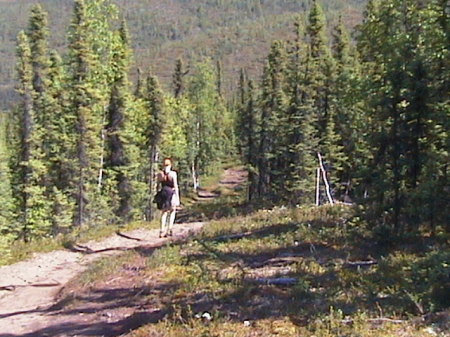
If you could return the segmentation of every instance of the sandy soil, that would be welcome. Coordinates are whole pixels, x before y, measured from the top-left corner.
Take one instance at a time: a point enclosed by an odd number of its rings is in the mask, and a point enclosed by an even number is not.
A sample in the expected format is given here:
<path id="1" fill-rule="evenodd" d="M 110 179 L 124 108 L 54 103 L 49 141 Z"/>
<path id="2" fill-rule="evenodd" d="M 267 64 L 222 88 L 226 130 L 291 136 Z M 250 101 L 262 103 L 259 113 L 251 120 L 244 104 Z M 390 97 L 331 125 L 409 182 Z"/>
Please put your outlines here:
<path id="1" fill-rule="evenodd" d="M 81 245 L 76 245 L 70 250 L 61 250 L 43 254 L 39 254 L 29 260 L 7 266 L 0 267 L 0 337 L 30 336 L 102 336 L 95 333 L 73 335 L 64 330 L 47 334 L 42 332 L 56 319 L 50 314 L 56 302 L 56 296 L 67 283 L 74 277 L 85 270 L 92 262 L 102 257 L 118 254 L 123 251 L 133 249 L 154 249 L 162 246 L 170 240 L 182 241 L 191 235 L 200 231 L 206 222 L 193 222 L 189 223 L 176 224 L 173 239 L 158 238 L 159 231 L 141 229 L 123 233 L 125 235 L 114 235 L 98 242 L 91 242 Z M 224 173 L 219 185 L 229 188 L 233 188 L 245 181 L 245 171 L 228 168 Z M 208 192 L 203 192 L 207 198 L 214 196 Z"/>

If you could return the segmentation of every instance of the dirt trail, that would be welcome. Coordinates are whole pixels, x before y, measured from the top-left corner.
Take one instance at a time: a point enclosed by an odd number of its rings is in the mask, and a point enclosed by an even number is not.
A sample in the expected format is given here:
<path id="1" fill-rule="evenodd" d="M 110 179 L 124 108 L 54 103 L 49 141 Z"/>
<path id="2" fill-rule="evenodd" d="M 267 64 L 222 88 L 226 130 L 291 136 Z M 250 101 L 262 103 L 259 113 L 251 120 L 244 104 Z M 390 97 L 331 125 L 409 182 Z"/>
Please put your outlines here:
<path id="1" fill-rule="evenodd" d="M 71 279 L 82 272 L 94 261 L 102 257 L 118 254 L 123 251 L 132 249 L 143 248 L 147 249 L 160 247 L 167 243 L 170 239 L 158 238 L 159 230 L 151 230 L 140 229 L 124 233 L 126 235 L 114 235 L 98 242 L 91 242 L 81 245 L 75 245 L 72 250 L 61 250 L 38 255 L 29 260 L 7 266 L 0 267 L 0 337 L 19 336 L 23 335 L 39 337 L 32 332 L 46 327 L 52 318 L 48 316 L 49 309 L 55 304 L 55 296 L 67 283 Z M 191 235 L 200 231 L 206 223 L 202 222 L 175 224 L 173 240 L 179 241 L 184 240 Z M 245 172 L 237 169 L 227 169 L 224 173 L 219 185 L 228 188 L 233 188 L 245 181 Z"/>

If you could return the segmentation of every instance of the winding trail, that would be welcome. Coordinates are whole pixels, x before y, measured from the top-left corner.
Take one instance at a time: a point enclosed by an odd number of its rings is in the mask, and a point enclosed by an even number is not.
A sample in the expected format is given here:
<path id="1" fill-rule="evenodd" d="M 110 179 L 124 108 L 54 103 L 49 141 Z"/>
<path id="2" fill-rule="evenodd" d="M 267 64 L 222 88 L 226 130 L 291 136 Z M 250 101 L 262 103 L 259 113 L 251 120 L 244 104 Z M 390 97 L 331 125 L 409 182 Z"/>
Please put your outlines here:
<path id="1" fill-rule="evenodd" d="M 70 280 L 88 268 L 91 263 L 102 257 L 116 255 L 124 251 L 140 248 L 148 249 L 161 247 L 170 241 L 184 241 L 190 236 L 201 231 L 207 222 L 177 223 L 174 228 L 174 236 L 170 239 L 158 237 L 159 229 L 150 230 L 140 229 L 109 237 L 97 242 L 93 241 L 82 245 L 76 245 L 70 250 L 60 250 L 37 255 L 29 260 L 6 266 L 0 267 L 0 337 L 10 337 L 23 335 L 41 337 L 32 333 L 46 327 L 52 318 L 48 316 L 49 309 L 56 304 L 55 297 Z M 229 169 L 224 172 L 219 185 L 228 188 L 234 188 L 245 181 L 245 171 L 237 169 Z"/>

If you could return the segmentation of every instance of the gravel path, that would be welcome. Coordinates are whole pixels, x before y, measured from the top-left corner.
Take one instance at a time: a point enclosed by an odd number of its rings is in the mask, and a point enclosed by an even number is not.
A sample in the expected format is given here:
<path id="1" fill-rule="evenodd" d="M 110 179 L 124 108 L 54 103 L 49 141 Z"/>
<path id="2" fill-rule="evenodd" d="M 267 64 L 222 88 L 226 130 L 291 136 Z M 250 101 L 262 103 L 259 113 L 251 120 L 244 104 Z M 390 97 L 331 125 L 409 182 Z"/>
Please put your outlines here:
<path id="1" fill-rule="evenodd" d="M 85 270 L 94 261 L 102 257 L 114 255 L 124 251 L 140 247 L 151 248 L 157 248 L 163 246 L 171 240 L 182 241 L 201 230 L 206 222 L 192 222 L 188 223 L 175 224 L 173 239 L 159 238 L 159 229 L 152 230 L 140 229 L 109 237 L 97 242 L 93 241 L 82 245 L 75 245 L 72 250 L 60 250 L 42 254 L 37 254 L 34 258 L 8 266 L 0 267 L 0 337 L 35 337 L 45 337 L 32 332 L 41 330 L 50 324 L 52 320 L 49 309 L 55 304 L 55 297 L 62 288 L 73 278 Z M 219 185 L 225 188 L 232 189 L 246 181 L 246 172 L 241 169 L 232 168 L 225 170 Z M 205 190 L 201 196 L 207 199 L 217 197 Z M 57 336 L 67 336 L 65 333 Z"/>
<path id="2" fill-rule="evenodd" d="M 98 242 L 90 242 L 82 246 L 78 246 L 80 252 L 61 250 L 38 255 L 29 260 L 0 268 L 0 337 L 13 336 L 30 333 L 42 328 L 47 322 L 47 309 L 53 305 L 55 296 L 69 280 L 85 270 L 92 262 L 102 257 L 118 254 L 122 251 L 139 247 L 159 247 L 167 243 L 170 239 L 158 238 L 159 230 L 148 230 L 140 229 L 124 233 L 127 237 L 115 235 Z M 182 240 L 195 233 L 199 232 L 206 223 L 200 222 L 195 223 L 177 224 L 174 229 L 174 235 L 173 240 Z"/>

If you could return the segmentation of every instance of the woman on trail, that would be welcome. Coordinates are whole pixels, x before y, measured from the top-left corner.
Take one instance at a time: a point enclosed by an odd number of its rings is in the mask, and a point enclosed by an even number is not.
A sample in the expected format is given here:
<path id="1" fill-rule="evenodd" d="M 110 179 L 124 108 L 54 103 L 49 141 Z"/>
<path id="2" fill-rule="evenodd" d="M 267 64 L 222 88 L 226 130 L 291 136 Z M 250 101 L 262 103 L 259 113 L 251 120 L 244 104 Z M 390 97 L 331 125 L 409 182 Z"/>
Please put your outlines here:
<path id="1" fill-rule="evenodd" d="M 161 211 L 162 211 L 160 232 L 158 237 L 165 237 L 173 235 L 173 227 L 177 208 L 180 204 L 179 191 L 176 171 L 172 170 L 172 162 L 171 158 L 165 158 L 163 162 L 163 170 L 158 173 L 157 178 L 161 186 L 161 190 L 163 195 L 165 199 L 162 206 Z"/>

